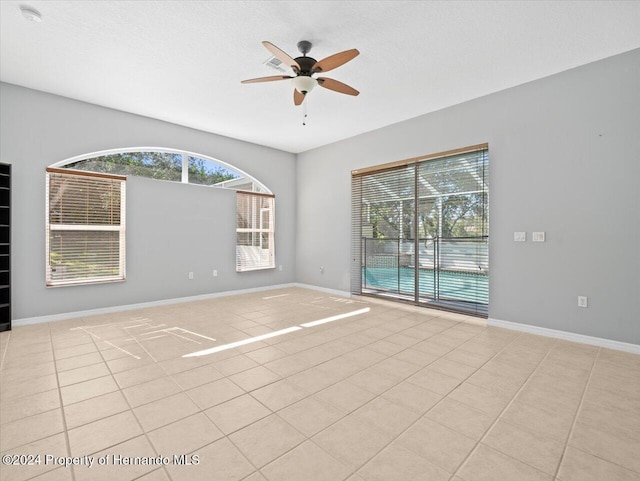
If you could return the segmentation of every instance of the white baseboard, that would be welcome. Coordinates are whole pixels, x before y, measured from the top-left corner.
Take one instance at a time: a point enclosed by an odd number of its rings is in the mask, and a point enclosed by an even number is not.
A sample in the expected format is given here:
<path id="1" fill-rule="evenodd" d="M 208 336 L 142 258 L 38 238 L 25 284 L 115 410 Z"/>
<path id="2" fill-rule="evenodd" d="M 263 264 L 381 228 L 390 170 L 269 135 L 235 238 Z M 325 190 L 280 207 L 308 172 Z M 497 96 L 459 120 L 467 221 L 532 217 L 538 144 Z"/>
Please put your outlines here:
<path id="1" fill-rule="evenodd" d="M 213 293 L 193 296 L 160 300 L 134 304 L 100 308 L 82 311 L 78 311 L 26 318 L 12 320 L 12 327 L 18 327 L 22 326 L 63 320 L 94 315 L 105 314 L 137 309 L 162 306 L 167 305 L 231 296 L 265 291 L 300 286 L 294 283 L 284 284 L 222 292 Z"/>
<path id="2" fill-rule="evenodd" d="M 351 292 L 321 287 L 319 286 L 305 284 L 301 283 L 294 283 L 293 286 L 307 289 L 314 290 L 338 296 L 347 298 L 351 298 L 352 296 Z"/>
<path id="3" fill-rule="evenodd" d="M 489 318 L 488 325 L 498 327 L 554 338 L 596 346 L 636 354 L 640 354 L 640 345 L 590 336 L 552 329 L 529 325 Z"/>

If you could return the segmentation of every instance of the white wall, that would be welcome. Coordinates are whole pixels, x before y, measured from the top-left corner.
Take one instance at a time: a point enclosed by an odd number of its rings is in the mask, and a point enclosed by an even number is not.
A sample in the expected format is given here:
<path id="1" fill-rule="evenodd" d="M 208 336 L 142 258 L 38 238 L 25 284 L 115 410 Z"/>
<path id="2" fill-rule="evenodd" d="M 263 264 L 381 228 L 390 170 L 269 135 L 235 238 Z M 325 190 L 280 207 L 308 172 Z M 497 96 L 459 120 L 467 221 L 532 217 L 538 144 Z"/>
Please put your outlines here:
<path id="1" fill-rule="evenodd" d="M 3 83 L 0 87 L 0 161 L 13 164 L 12 217 L 12 281 L 13 319 L 19 319 L 287 283 L 295 281 L 295 155 L 284 152 L 159 121 Z M 45 288 L 45 169 L 48 165 L 82 154 L 117 148 L 146 146 L 182 149 L 217 158 L 245 171 L 266 185 L 276 196 L 276 264 L 283 264 L 283 271 L 273 270 L 242 273 L 235 273 L 235 196 L 234 191 L 131 177 L 127 183 L 127 281 L 122 283 L 54 288 Z M 188 280 L 188 271 L 194 271 L 194 280 Z M 212 277 L 212 269 L 218 269 L 219 277 Z"/>
<path id="2" fill-rule="evenodd" d="M 490 171 L 490 318 L 626 342 L 640 344 L 640 49 L 565 72 L 307 152 L 298 156 L 297 281 L 349 292 L 350 244 L 350 170 L 481 143 L 489 142 Z M 527 231 L 528 243 L 513 243 L 513 231 Z M 532 231 L 546 231 L 546 243 L 531 243 Z M 589 296 L 589 308 L 577 308 L 577 295 Z"/>

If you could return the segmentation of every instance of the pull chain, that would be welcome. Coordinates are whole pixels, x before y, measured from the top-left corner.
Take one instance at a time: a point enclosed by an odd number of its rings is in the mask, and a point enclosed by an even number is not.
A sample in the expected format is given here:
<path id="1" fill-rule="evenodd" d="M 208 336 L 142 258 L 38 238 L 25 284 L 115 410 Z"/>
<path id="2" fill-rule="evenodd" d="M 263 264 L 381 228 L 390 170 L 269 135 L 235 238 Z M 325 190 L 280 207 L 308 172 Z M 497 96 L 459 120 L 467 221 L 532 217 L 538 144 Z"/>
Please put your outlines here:
<path id="1" fill-rule="evenodd" d="M 302 125 L 305 126 L 306 126 L 306 120 L 308 115 L 307 112 L 307 98 L 305 94 L 305 98 L 302 104 L 303 106 L 303 114 Z"/>

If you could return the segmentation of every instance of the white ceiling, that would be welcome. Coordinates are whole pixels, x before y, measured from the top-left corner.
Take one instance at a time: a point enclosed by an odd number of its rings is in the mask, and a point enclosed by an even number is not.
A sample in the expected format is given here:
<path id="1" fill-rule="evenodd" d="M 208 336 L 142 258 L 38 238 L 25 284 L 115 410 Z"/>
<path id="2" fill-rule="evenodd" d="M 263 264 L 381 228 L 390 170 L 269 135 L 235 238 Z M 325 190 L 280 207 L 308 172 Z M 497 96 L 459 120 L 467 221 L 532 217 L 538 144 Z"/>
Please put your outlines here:
<path id="1" fill-rule="evenodd" d="M 640 1 L 585 1 L 305 1 L 4 1 L 0 2 L 0 77 L 3 81 L 297 153 L 640 47 Z M 362 54 L 343 66 L 325 74 L 361 90 L 357 98 L 318 88 L 308 95 L 308 125 L 302 126 L 302 108 L 293 106 L 292 87 L 288 81 L 241 85 L 243 79 L 279 74 L 262 63 L 271 56 L 260 42 L 267 39 L 294 57 L 298 57 L 296 42 L 305 39 L 314 43 L 310 55 L 318 60 L 343 50 L 358 48 Z M 42 13 L 42 23 L 27 22 L 20 13 L 19 5 L 29 5 Z"/>

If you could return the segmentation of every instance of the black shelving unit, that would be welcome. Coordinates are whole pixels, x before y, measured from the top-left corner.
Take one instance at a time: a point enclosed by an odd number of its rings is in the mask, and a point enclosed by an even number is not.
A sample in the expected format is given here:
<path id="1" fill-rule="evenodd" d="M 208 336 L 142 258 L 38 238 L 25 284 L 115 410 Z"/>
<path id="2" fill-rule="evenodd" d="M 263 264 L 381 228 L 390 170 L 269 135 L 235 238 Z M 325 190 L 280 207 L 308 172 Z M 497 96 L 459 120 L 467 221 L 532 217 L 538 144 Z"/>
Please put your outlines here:
<path id="1" fill-rule="evenodd" d="M 0 331 L 11 330 L 11 244 L 11 165 L 0 163 Z"/>

